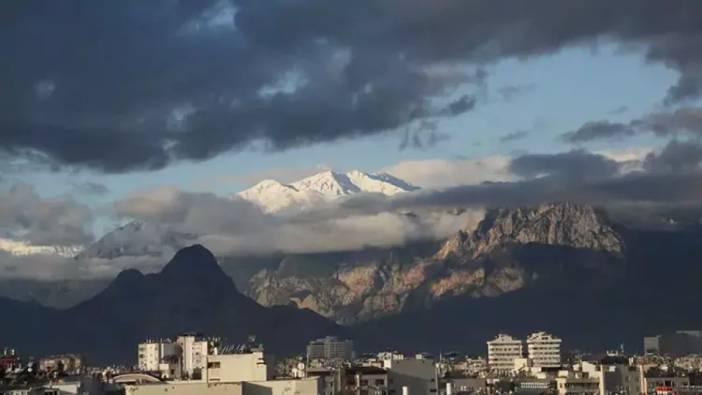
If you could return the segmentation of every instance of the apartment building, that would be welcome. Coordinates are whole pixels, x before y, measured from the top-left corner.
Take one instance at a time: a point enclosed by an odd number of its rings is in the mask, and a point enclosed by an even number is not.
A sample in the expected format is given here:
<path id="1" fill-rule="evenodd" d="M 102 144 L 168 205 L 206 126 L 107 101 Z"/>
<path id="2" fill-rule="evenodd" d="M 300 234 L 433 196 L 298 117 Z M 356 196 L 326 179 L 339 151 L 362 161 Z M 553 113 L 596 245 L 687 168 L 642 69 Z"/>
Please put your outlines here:
<path id="1" fill-rule="evenodd" d="M 498 334 L 496 338 L 487 342 L 488 354 L 488 365 L 491 370 L 500 373 L 510 373 L 514 368 L 514 361 L 523 357 L 523 342 L 507 334 Z"/>
<path id="2" fill-rule="evenodd" d="M 552 368 L 561 366 L 561 346 L 562 340 L 546 332 L 537 332 L 530 335 L 527 339 L 528 358 L 532 361 L 532 366 L 538 368 Z"/>

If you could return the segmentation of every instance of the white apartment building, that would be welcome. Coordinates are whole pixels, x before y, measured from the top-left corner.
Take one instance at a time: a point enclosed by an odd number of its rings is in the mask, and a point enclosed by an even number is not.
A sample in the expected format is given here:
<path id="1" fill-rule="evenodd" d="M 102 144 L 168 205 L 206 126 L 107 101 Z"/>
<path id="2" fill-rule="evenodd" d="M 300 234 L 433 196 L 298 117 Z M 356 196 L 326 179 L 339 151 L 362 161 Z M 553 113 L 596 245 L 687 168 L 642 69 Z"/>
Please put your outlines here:
<path id="1" fill-rule="evenodd" d="M 530 335 L 527 339 L 528 356 L 534 367 L 540 368 L 547 367 L 557 367 L 561 366 L 561 346 L 562 340 L 552 335 L 545 332 L 537 332 Z"/>
<path id="2" fill-rule="evenodd" d="M 496 338 L 487 342 L 488 354 L 488 365 L 491 370 L 502 373 L 507 373 L 512 371 L 515 365 L 514 363 L 515 359 L 523 358 L 523 345 L 522 341 L 506 334 L 498 334 Z"/>
<path id="3" fill-rule="evenodd" d="M 180 348 L 182 355 L 181 364 L 183 376 L 191 378 L 200 374 L 206 368 L 207 356 L 210 352 L 209 347 L 209 342 L 193 332 L 177 336 L 176 342 Z"/>
<path id="4" fill-rule="evenodd" d="M 311 341 L 307 346 L 307 360 L 349 360 L 353 359 L 353 342 L 350 340 L 342 340 L 332 336 L 327 336 L 327 337 Z"/>
<path id="5" fill-rule="evenodd" d="M 168 339 L 160 340 L 148 340 L 138 345 L 138 369 L 147 372 L 160 372 L 163 377 L 174 378 L 200 378 L 207 365 L 207 355 L 216 354 L 217 349 L 211 346 L 209 341 L 194 333 L 187 333 L 177 337 L 175 342 Z"/>
<path id="6" fill-rule="evenodd" d="M 153 340 L 147 340 L 146 342 L 138 344 L 138 367 L 140 371 L 154 372 L 158 372 L 162 361 L 171 358 L 176 358 L 178 354 L 178 347 L 176 343 L 166 339 L 157 341 Z"/>

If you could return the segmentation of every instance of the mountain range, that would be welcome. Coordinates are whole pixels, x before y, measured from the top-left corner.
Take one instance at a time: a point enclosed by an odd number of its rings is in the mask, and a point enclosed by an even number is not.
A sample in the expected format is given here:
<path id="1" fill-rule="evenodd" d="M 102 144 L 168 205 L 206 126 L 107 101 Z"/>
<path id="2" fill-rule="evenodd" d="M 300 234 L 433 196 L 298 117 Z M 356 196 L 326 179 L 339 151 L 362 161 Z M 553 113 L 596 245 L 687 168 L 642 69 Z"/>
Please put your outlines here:
<path id="1" fill-rule="evenodd" d="M 291 209 L 298 210 L 310 207 L 316 203 L 332 200 L 359 193 L 377 193 L 387 196 L 392 196 L 399 193 L 414 191 L 419 188 L 386 173 L 371 174 L 353 170 L 344 174 L 328 170 L 289 184 L 284 184 L 274 180 L 263 180 L 252 187 L 237 194 L 237 196 L 256 204 L 264 211 L 270 213 L 277 213 Z"/>
<path id="2" fill-rule="evenodd" d="M 544 277 L 555 277 L 564 265 L 568 265 L 568 270 L 580 270 L 599 275 L 604 283 L 623 271 L 625 244 L 604 213 L 589 206 L 561 203 L 528 208 L 500 209 L 490 210 L 474 231 L 462 230 L 441 243 L 425 246 L 424 252 L 416 248 L 413 253 L 392 251 L 387 255 L 356 254 L 356 261 L 349 262 L 349 258 L 319 262 L 324 258 L 306 259 L 299 257 L 283 259 L 277 268 L 263 270 L 251 278 L 247 292 L 253 298 L 263 305 L 284 305 L 293 303 L 299 307 L 311 309 L 341 324 L 351 324 L 407 311 L 429 308 L 439 302 L 460 296 L 475 298 L 494 297 L 524 288 Z M 553 261 L 527 265 L 530 254 L 541 254 L 546 249 L 550 255 L 542 258 Z"/>
<path id="3" fill-rule="evenodd" d="M 201 246 L 187 247 L 197 238 L 149 223 L 133 222 L 112 231 L 74 257 L 79 261 L 101 260 L 107 264 L 147 258 L 163 270 L 148 275 L 129 269 L 113 279 L 56 281 L 0 280 L 1 295 L 30 302 L 0 299 L 0 314 L 12 314 L 20 325 L 4 328 L 0 335 L 31 352 L 82 351 L 123 361 L 131 358 L 133 344 L 146 337 L 171 336 L 174 331 L 197 330 L 238 339 L 254 331 L 276 351 L 301 351 L 304 339 L 328 333 L 343 333 L 353 337 L 364 347 L 394 347 L 414 351 L 434 347 L 450 347 L 481 352 L 484 340 L 499 331 L 551 330 L 564 337 L 578 338 L 573 345 L 606 348 L 622 341 L 637 346 L 641 335 L 671 329 L 702 327 L 702 320 L 694 314 L 702 299 L 699 283 L 702 279 L 702 230 L 696 221 L 668 230 L 643 230 L 614 222 L 603 209 L 563 201 L 530 207 L 490 208 L 477 226 L 468 225 L 446 239 L 417 241 L 393 247 L 318 253 L 276 253 L 252 256 L 214 256 Z M 372 175 L 354 171 L 343 174 L 327 171 L 287 185 L 266 180 L 232 198 L 245 198 L 273 216 L 359 193 L 378 193 L 388 196 L 417 189 L 389 175 Z M 46 327 L 55 328 L 57 337 L 42 339 Z M 91 340 L 95 333 L 106 334 L 110 340 Z M 283 328 L 303 336 L 284 336 Z M 176 254 L 165 267 L 159 263 Z"/>
<path id="4" fill-rule="evenodd" d="M 144 275 L 135 270 L 125 270 L 97 295 L 69 309 L 57 310 L 31 303 L 0 299 L 0 315 L 14 317 L 13 324 L 0 327 L 0 339 L 28 353 L 84 351 L 97 360 L 131 361 L 136 342 L 148 337 L 172 336 L 177 331 L 198 330 L 235 341 L 255 332 L 274 353 L 302 352 L 305 340 L 332 333 L 354 338 L 360 350 L 391 348 L 410 351 L 450 349 L 482 353 L 485 340 L 504 330 L 520 336 L 535 330 L 549 330 L 566 339 L 568 348 L 586 347 L 600 351 L 624 342 L 631 350 L 640 348 L 641 336 L 676 329 L 702 327 L 702 318 L 698 314 L 702 293 L 700 288 L 702 231 L 697 226 L 675 231 L 631 229 L 612 222 L 603 210 L 572 203 L 553 203 L 532 207 L 491 209 L 476 229 L 460 231 L 443 241 L 430 241 L 397 247 L 332 253 L 279 255 L 264 257 L 231 257 L 218 260 L 202 246 L 185 247 L 158 273 Z"/>
<path id="5" fill-rule="evenodd" d="M 92 363 L 134 363 L 137 344 L 145 339 L 173 336 L 181 332 L 194 331 L 224 338 L 231 342 L 243 342 L 249 334 L 256 334 L 272 353 L 289 353 L 299 351 L 309 339 L 340 332 L 340 327 L 313 312 L 288 306 L 263 307 L 240 293 L 230 278 L 224 273 L 212 253 L 198 244 L 180 250 L 160 272 L 145 275 L 134 269 L 124 270 L 102 291 L 88 300 L 66 310 L 55 310 L 32 303 L 0 299 L 0 315 L 11 318 L 0 327 L 0 340 L 29 355 L 65 352 L 77 352 L 87 354 Z"/>

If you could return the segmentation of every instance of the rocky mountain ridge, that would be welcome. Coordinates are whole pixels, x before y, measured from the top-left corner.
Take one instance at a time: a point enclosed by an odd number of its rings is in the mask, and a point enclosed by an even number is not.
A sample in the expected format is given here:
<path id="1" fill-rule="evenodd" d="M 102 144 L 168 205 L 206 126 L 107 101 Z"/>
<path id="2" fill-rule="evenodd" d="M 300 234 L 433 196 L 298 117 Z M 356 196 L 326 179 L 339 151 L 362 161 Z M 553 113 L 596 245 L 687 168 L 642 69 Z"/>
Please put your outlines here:
<path id="1" fill-rule="evenodd" d="M 386 256 L 362 262 L 342 263 L 329 275 L 300 275 L 287 269 L 285 260 L 277 270 L 264 270 L 251 278 L 248 290 L 248 295 L 263 305 L 294 304 L 314 311 L 337 322 L 347 324 L 399 313 L 408 310 L 425 308 L 443 300 L 466 295 L 475 298 L 494 297 L 521 289 L 547 275 L 558 275 L 553 272 L 572 259 L 572 266 L 581 266 L 593 271 L 609 273 L 618 269 L 625 246 L 623 240 L 612 227 L 604 213 L 589 206 L 569 203 L 553 203 L 531 208 L 494 209 L 488 211 L 483 220 L 473 232 L 461 231 L 447 240 L 432 254 L 399 260 Z M 544 251 L 550 251 L 546 258 L 553 265 L 530 261 Z"/>
<path id="2" fill-rule="evenodd" d="M 453 257 L 461 259 L 476 259 L 506 244 L 533 244 L 555 245 L 621 254 L 624 249 L 624 241 L 613 229 L 604 211 L 585 205 L 564 202 L 545 204 L 534 207 L 502 208 L 490 210 L 473 232 L 460 231 L 447 241 L 435 257 L 441 259 Z"/>

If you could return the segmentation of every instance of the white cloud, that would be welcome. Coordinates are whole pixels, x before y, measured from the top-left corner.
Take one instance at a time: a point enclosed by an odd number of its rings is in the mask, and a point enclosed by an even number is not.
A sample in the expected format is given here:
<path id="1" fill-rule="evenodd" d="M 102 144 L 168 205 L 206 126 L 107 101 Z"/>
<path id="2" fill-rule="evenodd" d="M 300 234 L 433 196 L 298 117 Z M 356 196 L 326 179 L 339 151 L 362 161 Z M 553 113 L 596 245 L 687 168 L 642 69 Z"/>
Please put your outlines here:
<path id="1" fill-rule="evenodd" d="M 404 244 L 409 241 L 425 239 L 439 239 L 466 227 L 467 223 L 476 222 L 476 212 L 455 212 L 444 210 L 415 212 L 397 211 L 384 211 L 354 214 L 340 209 L 343 200 L 325 203 L 312 209 L 284 216 L 266 214 L 256 206 L 240 198 L 225 198 L 206 193 L 192 193 L 169 189 L 167 194 L 157 190 L 135 194 L 115 204 L 117 214 L 123 217 L 155 222 L 165 226 L 174 231 L 190 235 L 219 254 L 260 254 L 280 251 L 291 253 L 352 250 L 370 246 L 378 247 Z"/>
<path id="2" fill-rule="evenodd" d="M 62 196 L 46 198 L 39 195 L 31 185 L 23 183 L 16 183 L 5 191 L 0 191 L 0 233 L 4 238 L 22 241 L 35 246 L 49 246 L 53 245 L 68 246 L 80 245 L 93 239 L 89 229 L 93 219 L 90 208 L 78 202 L 70 196 Z"/>
<path id="3" fill-rule="evenodd" d="M 430 189 L 451 187 L 463 185 L 475 185 L 487 181 L 513 181 L 516 177 L 509 172 L 509 165 L 511 158 L 507 156 L 490 156 L 476 159 L 435 159 L 402 161 L 386 168 L 382 171 L 421 187 Z"/>

